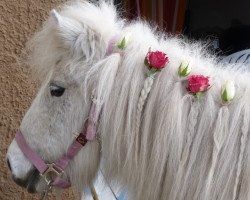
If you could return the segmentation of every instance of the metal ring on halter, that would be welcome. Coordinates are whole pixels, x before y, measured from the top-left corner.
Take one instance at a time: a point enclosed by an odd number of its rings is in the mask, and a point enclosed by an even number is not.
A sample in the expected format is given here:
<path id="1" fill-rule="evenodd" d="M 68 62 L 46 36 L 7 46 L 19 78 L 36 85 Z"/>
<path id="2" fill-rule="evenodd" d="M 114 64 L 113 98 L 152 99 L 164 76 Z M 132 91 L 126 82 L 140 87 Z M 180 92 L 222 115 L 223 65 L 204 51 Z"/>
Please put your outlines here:
<path id="1" fill-rule="evenodd" d="M 60 169 L 60 171 L 56 170 L 55 168 L 55 164 L 53 163 L 49 164 L 47 164 L 48 168 L 42 173 L 40 173 L 40 176 L 44 179 L 48 186 L 51 186 L 51 184 L 53 180 L 53 175 L 52 177 L 53 173 L 56 177 L 61 177 L 61 176 L 64 172 L 64 171 Z"/>

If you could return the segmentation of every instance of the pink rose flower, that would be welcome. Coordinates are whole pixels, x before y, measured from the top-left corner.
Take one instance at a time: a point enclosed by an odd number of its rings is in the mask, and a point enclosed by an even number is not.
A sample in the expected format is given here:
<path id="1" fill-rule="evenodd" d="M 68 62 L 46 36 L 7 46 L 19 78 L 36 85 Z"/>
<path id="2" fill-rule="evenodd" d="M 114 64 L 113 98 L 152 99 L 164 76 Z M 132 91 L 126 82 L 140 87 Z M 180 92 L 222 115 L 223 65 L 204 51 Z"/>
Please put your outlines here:
<path id="1" fill-rule="evenodd" d="M 202 75 L 192 75 L 187 78 L 188 82 L 188 83 L 187 89 L 190 93 L 195 94 L 204 92 L 208 90 L 210 85 L 209 82 L 209 77 L 206 77 Z"/>
<path id="2" fill-rule="evenodd" d="M 162 52 L 159 51 L 151 52 L 150 49 L 146 56 L 145 63 L 148 67 L 153 68 L 157 70 L 160 70 L 165 67 L 165 66 L 169 61 L 169 60 L 166 54 Z"/>

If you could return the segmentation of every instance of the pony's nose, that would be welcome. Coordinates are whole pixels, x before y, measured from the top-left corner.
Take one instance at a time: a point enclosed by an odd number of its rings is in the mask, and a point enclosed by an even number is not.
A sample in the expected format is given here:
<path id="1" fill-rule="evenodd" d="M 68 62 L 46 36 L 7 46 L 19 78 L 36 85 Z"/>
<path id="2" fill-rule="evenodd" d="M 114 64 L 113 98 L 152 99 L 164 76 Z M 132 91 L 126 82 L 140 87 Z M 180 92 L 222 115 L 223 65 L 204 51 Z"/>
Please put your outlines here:
<path id="1" fill-rule="evenodd" d="M 11 166 L 9 159 L 7 159 L 7 165 L 10 171 L 12 171 Z"/>

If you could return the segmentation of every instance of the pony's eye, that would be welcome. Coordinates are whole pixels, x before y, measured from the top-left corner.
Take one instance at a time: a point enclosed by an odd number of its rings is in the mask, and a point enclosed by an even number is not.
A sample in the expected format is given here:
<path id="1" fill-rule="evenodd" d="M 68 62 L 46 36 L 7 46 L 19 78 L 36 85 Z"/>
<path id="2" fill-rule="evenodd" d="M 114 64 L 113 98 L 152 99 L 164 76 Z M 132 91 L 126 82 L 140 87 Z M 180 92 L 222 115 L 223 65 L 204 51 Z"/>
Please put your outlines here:
<path id="1" fill-rule="evenodd" d="M 65 88 L 55 85 L 50 85 L 50 92 L 51 96 L 59 97 L 62 96 L 65 90 Z"/>

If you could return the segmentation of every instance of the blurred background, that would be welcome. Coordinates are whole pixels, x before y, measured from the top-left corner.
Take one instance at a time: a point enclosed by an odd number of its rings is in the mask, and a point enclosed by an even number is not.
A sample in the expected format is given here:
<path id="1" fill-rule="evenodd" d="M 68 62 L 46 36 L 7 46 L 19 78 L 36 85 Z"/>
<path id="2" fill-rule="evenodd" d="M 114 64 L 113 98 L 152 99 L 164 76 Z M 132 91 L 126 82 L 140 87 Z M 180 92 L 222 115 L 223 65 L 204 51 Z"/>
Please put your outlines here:
<path id="1" fill-rule="evenodd" d="M 37 195 L 31 195 L 27 193 L 22 189 L 14 184 L 9 175 L 5 162 L 5 157 L 7 148 L 12 140 L 23 116 L 26 110 L 29 106 L 37 90 L 36 81 L 31 79 L 29 72 L 26 67 L 20 60 L 21 53 L 27 41 L 49 15 L 51 9 L 56 7 L 66 1 L 60 0 L 0 0 L 0 161 L 0 200 L 39 199 Z M 131 20 L 135 19 L 139 17 L 147 20 L 153 25 L 157 25 L 159 29 L 165 31 L 170 34 L 184 35 L 191 39 L 208 41 L 213 51 L 222 56 L 226 56 L 249 48 L 250 44 L 249 35 L 250 37 L 250 16 L 249 12 L 250 4 L 250 0 L 238 0 L 237 2 L 232 0 L 128 0 L 115 0 L 115 3 L 123 16 Z M 64 192 L 63 199 L 75 199 L 71 189 Z M 250 52 L 240 55 L 235 59 L 241 59 L 245 56 L 246 60 L 250 57 Z"/>
<path id="2" fill-rule="evenodd" d="M 232 0 L 160 0 L 115 0 L 125 12 L 125 16 L 131 19 L 136 18 L 140 15 L 142 19 L 146 19 L 153 24 L 157 24 L 160 30 L 166 31 L 171 34 L 182 34 L 191 39 L 209 41 L 213 47 L 223 55 L 229 55 L 240 50 L 248 49 L 250 45 L 250 15 L 249 11 L 250 7 L 250 0 L 240 0 L 236 1 Z"/>

